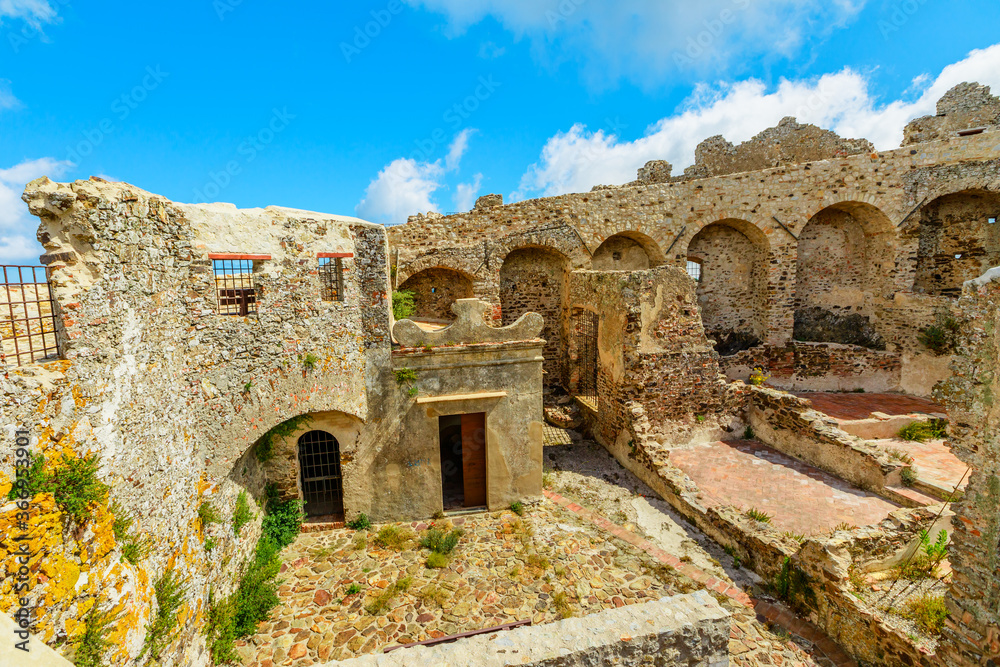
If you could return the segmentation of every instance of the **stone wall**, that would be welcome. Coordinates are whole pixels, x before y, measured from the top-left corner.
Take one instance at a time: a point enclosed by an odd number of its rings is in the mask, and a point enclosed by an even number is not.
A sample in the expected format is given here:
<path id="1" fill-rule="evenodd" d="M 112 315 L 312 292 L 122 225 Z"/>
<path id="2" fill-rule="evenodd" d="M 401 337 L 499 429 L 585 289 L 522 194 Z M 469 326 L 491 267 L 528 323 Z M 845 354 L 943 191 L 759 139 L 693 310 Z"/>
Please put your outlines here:
<path id="1" fill-rule="evenodd" d="M 988 131 L 995 131 L 1000 124 L 1000 101 L 991 94 L 990 87 L 974 83 L 963 83 L 948 91 L 937 104 L 936 115 L 922 117 L 909 122 L 904 131 L 904 146 L 942 139 L 970 129 L 984 128 Z"/>
<path id="2" fill-rule="evenodd" d="M 368 655 L 337 663 L 329 663 L 328 667 L 400 667 L 417 664 L 492 667 L 517 664 L 532 667 L 581 667 L 593 665 L 615 665 L 631 667 L 653 664 L 665 667 L 723 667 L 729 664 L 729 616 L 712 596 L 702 590 L 691 594 L 674 596 L 656 601 L 607 610 L 581 618 L 571 618 L 544 625 L 518 628 L 500 633 L 466 638 L 454 643 L 397 650 L 383 656 Z"/>
<path id="3" fill-rule="evenodd" d="M 65 519 L 49 493 L 34 497 L 27 527 L 33 556 L 31 602 L 38 612 L 37 633 L 48 643 L 68 648 L 84 629 L 79 619 L 92 604 L 119 613 L 107 664 L 124 665 L 138 656 L 154 606 L 152 585 L 170 567 L 188 584 L 178 632 L 163 664 L 198 665 L 206 660 L 201 632 L 210 587 L 218 599 L 232 592 L 239 568 L 254 547 L 260 531 L 259 504 L 265 479 L 252 445 L 271 427 L 303 413 L 335 413 L 363 421 L 380 421 L 390 348 L 386 240 L 383 228 L 359 220 L 278 208 L 240 211 L 229 205 L 192 206 L 177 204 L 129 185 L 92 180 L 60 185 L 43 178 L 28 185 L 24 198 L 41 223 L 39 237 L 47 251 L 65 360 L 6 371 L 2 384 L 4 399 L 0 420 L 10 440 L 17 429 L 29 431 L 30 451 L 56 466 L 62 457 L 98 456 L 101 479 L 110 486 L 110 498 L 94 510 L 94 519 L 75 530 L 62 530 Z M 246 317 L 217 315 L 217 286 L 209 253 L 251 253 L 257 255 L 257 316 Z M 16 506 L 7 502 L 0 511 L 0 553 L 5 573 L 0 586 L 0 612 L 15 606 L 12 577 Z M 345 252 L 344 301 L 323 301 L 317 272 L 317 252 Z M 111 523 L 124 512 L 135 519 L 135 531 L 150 541 L 151 551 L 134 565 L 124 560 Z M 229 521 L 239 492 L 248 491 L 257 518 L 235 535 Z M 14 476 L 13 446 L 0 453 L 0 495 L 6 496 Z M 220 509 L 225 522 L 206 531 L 196 516 L 199 505 L 207 500 Z M 206 550 L 205 535 L 212 535 L 217 547 Z M 357 447 L 362 451 L 373 445 L 361 436 Z"/>
<path id="4" fill-rule="evenodd" d="M 450 321 L 455 319 L 450 306 L 460 299 L 473 297 L 473 285 L 471 279 L 456 271 L 438 268 L 423 269 L 411 276 L 399 286 L 399 290 L 412 292 L 416 309 L 412 316 L 418 318 Z"/>
<path id="5" fill-rule="evenodd" d="M 961 339 L 951 378 L 939 388 L 937 395 L 948 407 L 952 451 L 972 469 L 964 497 L 953 505 L 955 511 L 950 559 L 954 573 L 948 602 L 951 615 L 945 631 L 947 642 L 944 654 L 948 665 L 988 665 L 1000 662 L 1000 526 L 1000 421 L 995 400 L 1000 393 L 1000 375 L 998 371 L 998 352 L 1000 341 L 997 324 L 1000 313 L 1000 269 L 994 268 L 979 278 L 965 284 L 959 306 Z"/>

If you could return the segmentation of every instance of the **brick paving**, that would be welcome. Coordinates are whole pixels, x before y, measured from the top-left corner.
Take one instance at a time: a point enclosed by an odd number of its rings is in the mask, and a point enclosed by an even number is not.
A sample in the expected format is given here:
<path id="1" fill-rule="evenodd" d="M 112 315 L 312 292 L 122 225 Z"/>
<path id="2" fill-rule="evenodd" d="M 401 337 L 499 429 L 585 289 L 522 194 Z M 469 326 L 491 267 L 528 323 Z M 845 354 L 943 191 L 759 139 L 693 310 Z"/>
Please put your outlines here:
<path id="1" fill-rule="evenodd" d="M 946 414 L 945 408 L 933 400 L 900 394 L 849 393 L 827 392 L 792 392 L 797 396 L 810 400 L 815 409 L 837 419 L 851 420 L 866 419 L 874 412 L 880 412 L 890 415 L 903 415 L 915 413 L 938 414 Z"/>
<path id="2" fill-rule="evenodd" d="M 758 667 L 764 665 L 775 665 L 857 667 L 857 663 L 815 625 L 796 616 L 788 609 L 777 603 L 752 599 L 731 581 L 714 577 L 662 550 L 649 541 L 596 513 L 545 488 L 544 495 L 560 506 L 634 546 L 648 553 L 659 561 L 732 601 L 735 607 L 728 607 L 733 617 L 730 636 L 731 661 L 739 667 Z M 773 624 L 810 643 L 812 652 L 790 642 L 783 645 L 759 625 L 765 622 Z"/>
<path id="3" fill-rule="evenodd" d="M 899 507 L 879 497 L 856 488 L 836 477 L 785 455 L 758 442 L 741 440 L 732 442 L 719 442 L 671 450 L 669 459 L 697 484 L 705 502 L 711 506 L 729 505 L 763 511 L 772 517 L 771 524 L 780 530 L 806 535 L 827 532 L 842 523 L 860 526 L 875 524 Z"/>
<path id="4" fill-rule="evenodd" d="M 872 441 L 884 448 L 893 448 L 904 452 L 913 458 L 913 464 L 917 471 L 919 479 L 926 481 L 948 490 L 954 489 L 961 480 L 961 489 L 968 484 L 968 466 L 955 456 L 944 440 L 931 440 L 923 442 L 908 441 L 899 439 L 889 439 Z"/>

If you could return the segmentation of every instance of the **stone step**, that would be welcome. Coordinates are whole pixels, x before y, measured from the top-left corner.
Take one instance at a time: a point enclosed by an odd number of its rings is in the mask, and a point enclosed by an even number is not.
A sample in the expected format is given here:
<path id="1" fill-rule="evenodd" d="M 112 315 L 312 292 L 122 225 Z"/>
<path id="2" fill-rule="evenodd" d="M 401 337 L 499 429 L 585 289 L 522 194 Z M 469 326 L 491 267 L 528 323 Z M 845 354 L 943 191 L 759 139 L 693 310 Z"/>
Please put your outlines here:
<path id="1" fill-rule="evenodd" d="M 943 501 L 939 499 L 925 494 L 911 487 L 899 486 L 885 486 L 885 496 L 906 507 L 920 507 L 938 504 Z"/>
<path id="2" fill-rule="evenodd" d="M 953 488 L 948 488 L 937 482 L 921 478 L 918 472 L 918 476 L 913 485 L 913 489 L 928 496 L 935 498 L 940 502 L 948 502 L 954 493 Z"/>
<path id="3" fill-rule="evenodd" d="M 300 533 L 310 533 L 323 532 L 337 529 L 341 529 L 345 527 L 344 521 L 337 521 L 333 522 L 304 522 L 301 526 Z"/>

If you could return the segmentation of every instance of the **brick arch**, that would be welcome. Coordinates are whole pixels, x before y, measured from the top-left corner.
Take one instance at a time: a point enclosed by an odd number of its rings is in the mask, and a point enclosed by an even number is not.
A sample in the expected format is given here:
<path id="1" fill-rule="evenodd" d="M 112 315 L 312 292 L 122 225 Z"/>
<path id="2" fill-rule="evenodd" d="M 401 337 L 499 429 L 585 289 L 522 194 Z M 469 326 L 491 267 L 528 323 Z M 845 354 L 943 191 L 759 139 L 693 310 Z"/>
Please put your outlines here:
<path id="1" fill-rule="evenodd" d="M 464 276 L 474 282 L 480 279 L 476 275 L 478 266 L 482 264 L 482 251 L 478 252 L 475 256 L 470 256 L 466 253 L 461 253 L 446 251 L 444 252 L 434 252 L 423 255 L 397 268 L 396 277 L 396 286 L 402 285 L 408 279 L 419 272 L 431 269 L 442 269 L 449 270 Z"/>
<path id="2" fill-rule="evenodd" d="M 716 341 L 716 349 L 724 357 L 758 345 L 767 337 L 770 311 L 769 286 L 770 244 L 765 234 L 754 224 L 746 220 L 734 218 L 725 218 L 704 226 L 686 243 L 686 257 L 702 264 L 696 292 L 706 333 Z"/>
<path id="3" fill-rule="evenodd" d="M 591 253 L 575 227 L 568 225 L 560 225 L 552 228 L 525 231 L 504 236 L 489 245 L 489 265 L 497 271 L 512 252 L 527 248 L 537 248 L 556 252 L 566 258 L 573 269 L 586 268 L 590 266 Z"/>

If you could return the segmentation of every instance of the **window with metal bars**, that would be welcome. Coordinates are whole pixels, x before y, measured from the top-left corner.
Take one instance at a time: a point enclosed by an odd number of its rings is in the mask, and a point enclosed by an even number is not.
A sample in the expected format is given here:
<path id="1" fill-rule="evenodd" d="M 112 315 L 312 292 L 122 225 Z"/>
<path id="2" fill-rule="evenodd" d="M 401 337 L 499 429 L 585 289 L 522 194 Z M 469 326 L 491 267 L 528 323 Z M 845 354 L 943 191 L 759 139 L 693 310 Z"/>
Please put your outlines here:
<path id="1" fill-rule="evenodd" d="M 689 259 L 687 262 L 687 271 L 690 277 L 694 279 L 697 283 L 701 281 L 702 271 L 702 263 L 696 260 Z"/>
<path id="2" fill-rule="evenodd" d="M 595 313 L 588 311 L 580 311 L 575 319 L 575 327 L 578 371 L 577 395 L 590 399 L 596 404 L 598 392 L 597 388 L 598 366 L 598 336 L 599 316 Z"/>
<path id="3" fill-rule="evenodd" d="M 321 293 L 323 301 L 344 301 L 343 259 L 340 257 L 321 257 L 319 259 L 319 273 Z"/>
<path id="4" fill-rule="evenodd" d="M 254 261 L 250 259 L 213 258 L 213 272 L 218 300 L 218 313 L 224 315 L 248 316 L 257 314 L 257 291 L 254 279 Z"/>
<path id="5" fill-rule="evenodd" d="M 1 266 L 3 283 L 0 292 L 0 338 L 2 342 L 2 356 L 6 362 L 19 366 L 49 358 L 57 358 L 60 352 L 56 334 L 55 304 L 50 287 L 46 268 L 39 266 L 5 266 Z"/>
<path id="6" fill-rule="evenodd" d="M 306 514 L 311 517 L 333 515 L 341 518 L 344 512 L 342 476 L 339 444 L 335 437 L 324 431 L 315 430 L 306 433 L 298 439 L 298 452 L 300 468 L 301 486 Z"/>

